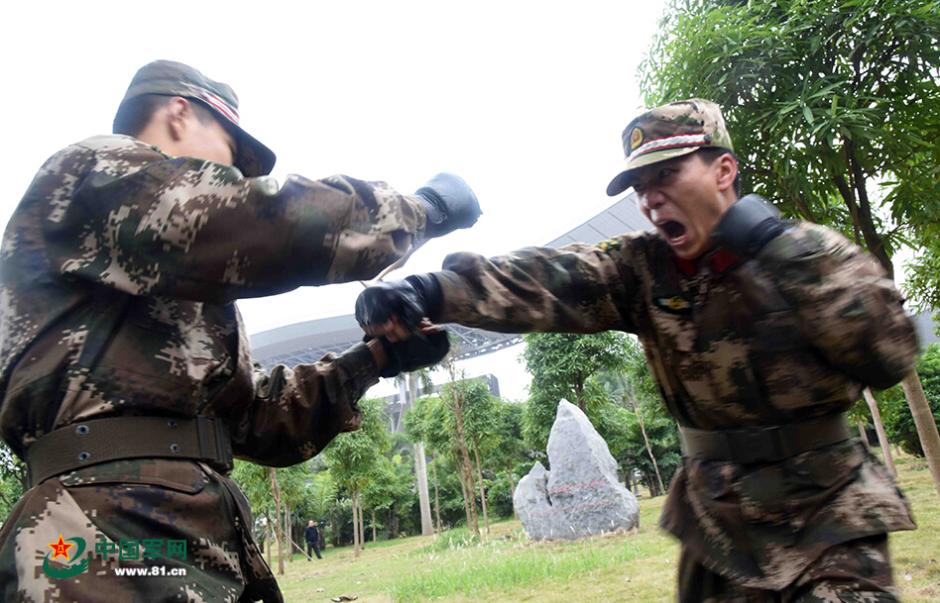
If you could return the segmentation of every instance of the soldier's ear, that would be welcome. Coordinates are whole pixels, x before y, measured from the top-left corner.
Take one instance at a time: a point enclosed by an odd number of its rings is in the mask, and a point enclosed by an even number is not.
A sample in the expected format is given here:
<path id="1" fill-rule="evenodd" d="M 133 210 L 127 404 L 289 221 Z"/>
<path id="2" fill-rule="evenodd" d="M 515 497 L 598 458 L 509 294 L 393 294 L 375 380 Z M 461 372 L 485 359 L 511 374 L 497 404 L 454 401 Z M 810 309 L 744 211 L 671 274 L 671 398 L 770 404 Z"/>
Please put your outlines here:
<path id="1" fill-rule="evenodd" d="M 717 184 L 719 191 L 723 192 L 733 188 L 735 180 L 738 174 L 738 168 L 737 161 L 731 153 L 725 153 L 717 158 L 713 164 Z"/>
<path id="2" fill-rule="evenodd" d="M 169 134 L 174 142 L 182 140 L 185 136 L 188 124 L 189 117 L 193 110 L 189 101 L 182 97 L 172 97 L 165 106 L 166 122 Z"/>

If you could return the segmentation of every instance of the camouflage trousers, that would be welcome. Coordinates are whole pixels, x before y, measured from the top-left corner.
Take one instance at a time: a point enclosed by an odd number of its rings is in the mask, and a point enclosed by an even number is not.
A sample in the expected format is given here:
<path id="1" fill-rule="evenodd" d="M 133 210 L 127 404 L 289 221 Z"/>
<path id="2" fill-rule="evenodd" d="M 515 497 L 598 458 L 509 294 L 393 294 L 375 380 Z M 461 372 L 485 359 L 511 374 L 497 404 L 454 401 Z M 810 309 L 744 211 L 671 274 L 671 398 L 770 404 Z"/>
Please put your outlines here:
<path id="1" fill-rule="evenodd" d="M 109 603 L 204 602 L 282 601 L 275 581 L 248 532 L 247 502 L 232 481 L 202 464 L 190 461 L 157 459 L 116 461 L 89 467 L 46 480 L 26 492 L 0 530 L 0 600 L 7 602 L 105 602 Z"/>
<path id="2" fill-rule="evenodd" d="M 886 534 L 846 542 L 832 547 L 814 562 L 791 584 L 779 592 L 743 587 L 704 567 L 683 548 L 679 564 L 679 603 L 841 603 L 895 603 L 899 601 L 894 588 Z"/>

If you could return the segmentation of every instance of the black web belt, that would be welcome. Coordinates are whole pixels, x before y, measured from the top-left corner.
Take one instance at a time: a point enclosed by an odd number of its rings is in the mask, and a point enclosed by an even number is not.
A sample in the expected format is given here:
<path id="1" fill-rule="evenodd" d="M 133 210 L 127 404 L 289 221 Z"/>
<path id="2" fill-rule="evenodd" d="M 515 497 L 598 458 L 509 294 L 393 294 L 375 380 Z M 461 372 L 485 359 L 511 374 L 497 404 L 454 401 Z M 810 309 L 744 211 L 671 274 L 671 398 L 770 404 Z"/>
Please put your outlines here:
<path id="1" fill-rule="evenodd" d="M 741 464 L 781 461 L 796 455 L 847 440 L 852 436 L 843 415 L 837 414 L 800 422 L 765 427 L 730 430 L 703 430 L 680 426 L 680 440 L 684 456 L 704 460 L 735 462 Z"/>
<path id="2" fill-rule="evenodd" d="M 201 416 L 189 419 L 165 417 L 119 417 L 89 420 L 71 424 L 42 436 L 29 446 L 26 452 L 30 486 L 36 485 L 50 477 L 89 466 L 114 460 L 144 458 L 165 458 L 197 460 L 206 462 L 222 473 L 228 473 L 233 467 L 232 445 L 228 430 L 222 420 Z"/>

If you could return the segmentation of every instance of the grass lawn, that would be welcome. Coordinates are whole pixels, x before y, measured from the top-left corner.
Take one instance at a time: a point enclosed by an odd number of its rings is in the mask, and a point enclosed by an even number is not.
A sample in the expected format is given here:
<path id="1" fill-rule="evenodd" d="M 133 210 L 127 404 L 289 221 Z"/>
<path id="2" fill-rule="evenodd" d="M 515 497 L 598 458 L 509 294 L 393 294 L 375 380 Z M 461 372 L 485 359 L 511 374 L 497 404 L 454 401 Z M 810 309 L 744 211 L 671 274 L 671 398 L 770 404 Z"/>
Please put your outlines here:
<path id="1" fill-rule="evenodd" d="M 357 595 L 359 601 L 372 602 L 440 600 L 457 602 L 514 601 L 564 602 L 588 600 L 612 601 L 629 600 L 645 602 L 674 600 L 678 543 L 655 527 L 664 497 L 640 499 L 641 526 L 637 534 L 608 536 L 570 543 L 528 543 L 518 520 L 495 523 L 485 544 L 472 542 L 465 529 L 452 530 L 437 537 L 415 537 L 367 545 L 359 560 L 354 559 L 351 548 L 327 548 L 322 561 L 308 562 L 299 556 L 286 565 L 286 574 L 278 579 L 288 603 L 327 601 L 340 594 Z M 940 601 L 940 499 L 930 480 L 925 461 L 907 456 L 897 460 L 901 486 L 911 500 L 919 530 L 892 535 L 891 540 L 895 577 L 906 603 L 924 603 Z"/>

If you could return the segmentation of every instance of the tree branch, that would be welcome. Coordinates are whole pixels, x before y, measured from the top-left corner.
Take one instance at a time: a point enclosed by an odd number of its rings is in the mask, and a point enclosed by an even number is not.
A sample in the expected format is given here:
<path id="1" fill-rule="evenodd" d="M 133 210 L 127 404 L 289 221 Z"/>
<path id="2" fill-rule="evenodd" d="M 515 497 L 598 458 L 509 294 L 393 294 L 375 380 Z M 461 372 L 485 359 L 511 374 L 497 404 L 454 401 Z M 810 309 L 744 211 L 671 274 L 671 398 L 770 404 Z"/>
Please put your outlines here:
<path id="1" fill-rule="evenodd" d="M 847 182 L 844 176 L 833 169 L 832 171 L 833 179 L 840 193 L 844 200 L 849 211 L 852 222 L 853 233 L 856 244 L 862 245 L 862 237 L 859 224 L 859 212 L 853 191 Z"/>
<path id="2" fill-rule="evenodd" d="M 858 216 L 858 224 L 863 236 L 867 248 L 879 261 L 888 273 L 889 277 L 893 279 L 894 275 L 893 266 L 884 244 L 883 238 L 875 229 L 871 213 L 871 207 L 867 192 L 865 175 L 858 160 L 853 140 L 848 140 L 845 146 L 846 154 L 853 177 L 856 192 L 858 193 L 859 205 L 857 212 Z"/>

